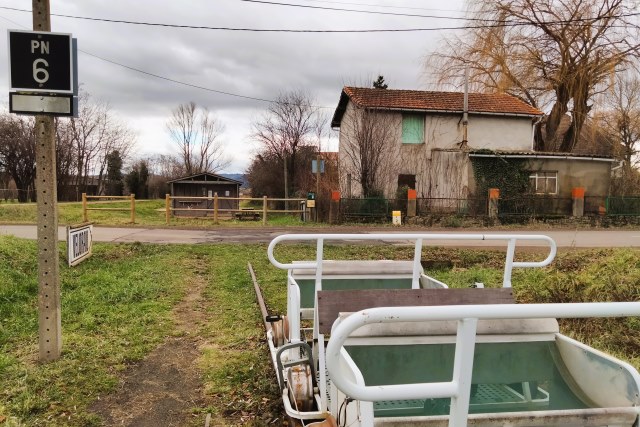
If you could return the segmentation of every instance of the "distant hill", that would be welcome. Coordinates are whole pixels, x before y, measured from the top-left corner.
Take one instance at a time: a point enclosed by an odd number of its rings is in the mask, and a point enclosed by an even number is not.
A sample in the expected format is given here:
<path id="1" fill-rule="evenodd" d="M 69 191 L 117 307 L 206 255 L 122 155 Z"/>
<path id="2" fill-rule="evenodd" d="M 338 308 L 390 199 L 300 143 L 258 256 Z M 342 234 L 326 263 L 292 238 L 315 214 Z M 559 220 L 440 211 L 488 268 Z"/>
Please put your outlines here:
<path id="1" fill-rule="evenodd" d="M 241 188 L 248 188 L 249 184 L 246 178 L 245 174 L 237 173 L 222 173 L 218 175 L 220 175 L 224 177 L 242 182 Z"/>

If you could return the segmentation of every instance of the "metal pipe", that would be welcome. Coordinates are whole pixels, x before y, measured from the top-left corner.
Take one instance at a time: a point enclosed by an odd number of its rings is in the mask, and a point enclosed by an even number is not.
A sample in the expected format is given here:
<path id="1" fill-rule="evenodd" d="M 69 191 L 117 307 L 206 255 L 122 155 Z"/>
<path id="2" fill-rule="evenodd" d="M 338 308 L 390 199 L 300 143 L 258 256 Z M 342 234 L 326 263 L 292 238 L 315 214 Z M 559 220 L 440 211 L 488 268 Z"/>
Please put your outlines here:
<path id="1" fill-rule="evenodd" d="M 345 342 L 352 332 L 365 325 L 376 323 L 417 322 L 428 321 L 474 319 L 482 320 L 487 319 L 569 318 L 608 317 L 623 317 L 640 316 L 640 302 L 609 302 L 605 303 L 520 304 L 503 304 L 414 307 L 386 307 L 366 309 L 353 314 L 334 324 L 326 353 L 326 365 L 330 376 L 335 386 L 345 394 L 355 399 L 367 401 L 418 399 L 437 397 L 457 397 L 460 391 L 459 384 L 455 381 L 444 383 L 423 383 L 396 385 L 385 385 L 367 386 L 359 385 L 349 380 L 349 375 L 341 371 L 340 366 L 341 351 Z M 462 411 L 468 408 L 457 408 Z M 456 353 L 460 349 L 456 346 Z"/>

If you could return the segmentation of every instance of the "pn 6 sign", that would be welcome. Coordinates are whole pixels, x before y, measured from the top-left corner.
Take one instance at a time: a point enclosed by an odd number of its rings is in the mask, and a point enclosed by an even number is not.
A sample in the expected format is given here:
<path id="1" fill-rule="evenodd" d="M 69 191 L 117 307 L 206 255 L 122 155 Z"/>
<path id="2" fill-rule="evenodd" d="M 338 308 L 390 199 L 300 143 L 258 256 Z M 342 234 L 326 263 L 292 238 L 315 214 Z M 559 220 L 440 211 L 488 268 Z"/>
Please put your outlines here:
<path id="1" fill-rule="evenodd" d="M 10 81 L 11 90 L 23 92 L 68 93 L 73 93 L 73 72 L 71 48 L 72 38 L 71 34 L 40 32 L 30 32 L 9 30 Z"/>

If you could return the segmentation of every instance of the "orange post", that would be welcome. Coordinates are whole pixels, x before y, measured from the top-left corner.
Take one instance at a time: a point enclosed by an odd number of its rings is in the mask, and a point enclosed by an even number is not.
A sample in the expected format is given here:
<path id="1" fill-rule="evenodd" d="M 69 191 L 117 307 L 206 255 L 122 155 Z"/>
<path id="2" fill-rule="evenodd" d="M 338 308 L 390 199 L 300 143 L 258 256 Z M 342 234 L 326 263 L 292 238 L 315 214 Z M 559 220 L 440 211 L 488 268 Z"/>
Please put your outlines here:
<path id="1" fill-rule="evenodd" d="M 495 188 L 491 188 L 487 191 L 489 192 L 488 211 L 488 216 L 491 218 L 498 218 L 498 202 L 500 193 L 499 189 Z"/>
<path id="2" fill-rule="evenodd" d="M 572 215 L 575 217 L 582 217 L 584 214 L 584 207 L 585 187 L 577 187 L 572 189 Z"/>

